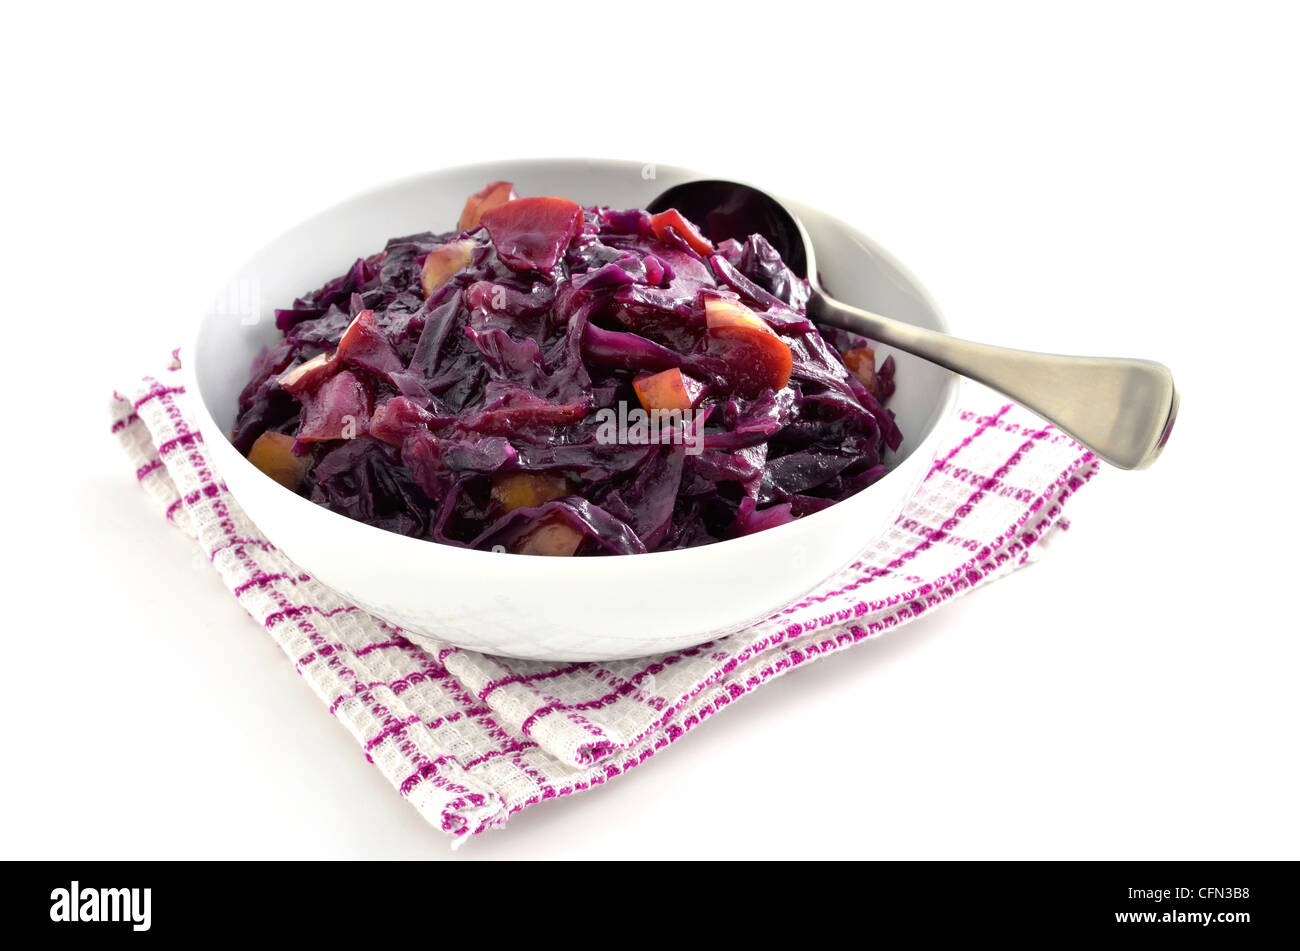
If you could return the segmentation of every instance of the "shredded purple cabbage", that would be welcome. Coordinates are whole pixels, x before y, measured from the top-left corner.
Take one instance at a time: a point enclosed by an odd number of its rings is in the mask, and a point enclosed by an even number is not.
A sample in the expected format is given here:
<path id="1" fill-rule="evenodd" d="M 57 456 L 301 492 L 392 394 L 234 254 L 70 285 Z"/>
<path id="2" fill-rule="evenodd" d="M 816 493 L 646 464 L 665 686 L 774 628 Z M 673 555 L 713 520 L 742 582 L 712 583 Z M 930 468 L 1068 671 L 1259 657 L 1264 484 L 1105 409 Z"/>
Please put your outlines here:
<path id="1" fill-rule="evenodd" d="M 696 546 L 760 531 L 815 512 L 866 488 L 885 474 L 885 455 L 903 439 L 885 403 L 894 390 L 892 357 L 877 366 L 865 340 L 837 329 L 816 326 L 804 315 L 809 290 L 761 235 L 712 247 L 687 221 L 545 198 L 517 200 L 508 183 L 494 183 L 467 204 L 462 231 L 400 237 L 275 315 L 284 339 L 258 356 L 239 402 L 233 442 L 252 462 L 321 506 L 386 530 L 450 545 L 538 554 L 627 554 Z M 637 411 L 659 407 L 680 411 L 665 418 L 656 443 L 636 428 Z M 763 326 L 723 326 L 732 313 L 757 317 Z"/>

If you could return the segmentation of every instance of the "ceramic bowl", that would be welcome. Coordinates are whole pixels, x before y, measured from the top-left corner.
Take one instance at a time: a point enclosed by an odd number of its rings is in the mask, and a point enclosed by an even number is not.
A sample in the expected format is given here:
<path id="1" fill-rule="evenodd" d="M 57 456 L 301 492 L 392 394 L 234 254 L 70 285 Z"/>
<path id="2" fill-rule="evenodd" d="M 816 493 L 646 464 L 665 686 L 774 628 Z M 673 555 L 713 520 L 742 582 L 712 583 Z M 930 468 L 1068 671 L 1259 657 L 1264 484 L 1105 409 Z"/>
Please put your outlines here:
<path id="1" fill-rule="evenodd" d="M 271 312 L 344 270 L 353 260 L 383 247 L 388 237 L 444 228 L 456 221 L 466 196 L 491 180 L 513 180 L 520 195 L 562 195 L 584 204 L 642 207 L 663 190 L 682 181 L 727 175 L 619 161 L 555 159 L 487 163 L 436 171 L 374 189 L 315 216 L 255 253 L 228 283 L 255 302 L 254 308 L 233 316 L 229 307 L 215 307 L 200 319 L 184 358 L 196 416 L 207 446 L 231 493 L 267 537 L 303 569 L 363 608 L 405 629 L 412 639 L 435 648 L 448 644 L 511 657 L 553 660 L 605 660 L 667 651 L 713 639 L 788 605 L 849 563 L 894 519 L 932 463 L 945 420 L 954 410 L 959 378 L 909 355 L 880 348 L 880 358 L 892 352 L 897 362 L 897 392 L 890 401 L 905 439 L 886 476 L 863 492 L 806 518 L 752 535 L 698 548 L 627 556 L 551 558 L 467 550 L 400 536 L 335 514 L 284 488 L 253 467 L 228 441 L 240 392 L 257 351 L 279 338 Z M 948 329 L 926 291 L 889 254 L 859 231 L 823 211 L 789 200 L 812 236 L 825 287 L 847 302 L 934 330 Z"/>

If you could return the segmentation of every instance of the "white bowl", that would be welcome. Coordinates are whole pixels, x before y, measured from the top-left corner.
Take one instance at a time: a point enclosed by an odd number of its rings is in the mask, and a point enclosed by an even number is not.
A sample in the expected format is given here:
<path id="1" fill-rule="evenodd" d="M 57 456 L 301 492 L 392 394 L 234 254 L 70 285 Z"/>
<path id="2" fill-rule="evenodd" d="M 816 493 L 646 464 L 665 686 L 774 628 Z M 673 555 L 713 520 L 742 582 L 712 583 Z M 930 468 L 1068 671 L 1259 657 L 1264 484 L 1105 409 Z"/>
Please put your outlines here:
<path id="1" fill-rule="evenodd" d="M 257 351 L 280 338 L 270 312 L 344 270 L 355 258 L 379 250 L 390 237 L 454 225 L 466 196 L 492 180 L 512 180 L 521 195 L 561 195 L 585 204 L 643 207 L 662 190 L 687 180 L 727 176 L 629 162 L 557 159 L 486 163 L 433 172 L 377 188 L 319 214 L 256 253 L 228 285 L 246 295 L 254 288 L 261 316 L 241 318 L 216 307 L 200 323 L 184 358 L 196 415 L 207 447 L 233 495 L 270 541 L 310 574 L 367 610 L 401 627 L 420 643 L 449 644 L 512 657 L 554 660 L 605 660 L 661 652 L 701 643 L 783 608 L 844 566 L 893 521 L 933 460 L 943 422 L 954 408 L 959 383 L 954 374 L 895 351 L 898 389 L 891 403 L 905 439 L 900 453 L 887 460 L 893 470 L 867 490 L 818 513 L 760 533 L 699 548 L 626 556 L 574 558 L 532 557 L 461 549 L 401 536 L 335 514 L 285 489 L 252 466 L 229 442 L 238 396 Z M 948 330 L 936 307 L 918 282 L 873 241 L 828 214 L 790 200 L 812 236 L 825 286 L 845 301 L 930 329 Z"/>

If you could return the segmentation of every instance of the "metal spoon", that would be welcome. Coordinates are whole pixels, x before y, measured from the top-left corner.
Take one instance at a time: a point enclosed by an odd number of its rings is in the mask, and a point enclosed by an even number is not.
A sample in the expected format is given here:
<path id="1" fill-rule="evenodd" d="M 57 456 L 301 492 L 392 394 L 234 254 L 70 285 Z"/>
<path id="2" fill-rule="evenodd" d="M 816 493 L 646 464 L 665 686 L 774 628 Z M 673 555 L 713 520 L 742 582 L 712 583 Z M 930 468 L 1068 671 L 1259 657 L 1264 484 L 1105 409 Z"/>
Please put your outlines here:
<path id="1" fill-rule="evenodd" d="M 775 199 L 750 185 L 709 179 L 671 187 L 650 203 L 648 211 L 659 212 L 674 208 L 698 225 L 714 242 L 762 233 L 796 275 L 809 279 L 812 291 L 807 310 L 811 319 L 840 327 L 930 361 L 1000 392 L 1060 428 L 1104 460 L 1124 470 L 1148 467 L 1162 451 L 1175 421 L 1179 400 L 1170 370 L 1158 363 L 1138 359 L 1062 356 L 1009 349 L 966 341 L 853 307 L 830 297 L 819 285 L 813 245 L 800 221 Z"/>

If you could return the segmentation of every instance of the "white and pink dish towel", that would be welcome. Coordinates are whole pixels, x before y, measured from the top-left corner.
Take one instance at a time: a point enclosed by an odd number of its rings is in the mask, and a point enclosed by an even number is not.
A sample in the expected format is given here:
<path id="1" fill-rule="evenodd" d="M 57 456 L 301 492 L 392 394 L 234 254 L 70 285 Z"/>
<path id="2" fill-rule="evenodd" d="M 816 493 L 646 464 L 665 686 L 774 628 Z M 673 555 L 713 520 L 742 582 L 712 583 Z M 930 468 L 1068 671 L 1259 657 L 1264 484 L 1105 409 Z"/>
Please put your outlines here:
<path id="1" fill-rule="evenodd" d="M 1033 560 L 1049 540 L 1068 526 L 1061 507 L 1099 471 L 1096 458 L 1069 438 L 984 388 L 967 384 L 945 448 L 893 527 L 820 590 L 740 633 L 689 649 L 631 660 L 562 664 L 493 657 L 448 646 L 433 653 L 410 642 L 401 630 L 360 610 L 295 566 L 259 533 L 213 470 L 193 421 L 174 355 L 165 370 L 113 395 L 112 427 L 140 483 L 171 523 L 194 539 L 246 612 L 272 636 L 328 710 L 352 733 L 365 755 L 424 818 L 459 842 L 507 823 L 514 814 L 541 801 L 590 789 L 622 775 L 773 678 L 902 624 Z"/>

